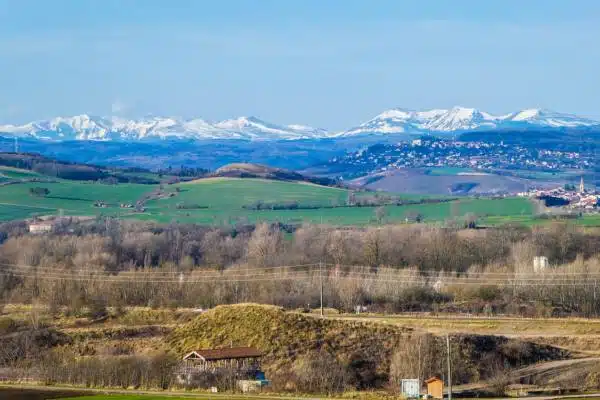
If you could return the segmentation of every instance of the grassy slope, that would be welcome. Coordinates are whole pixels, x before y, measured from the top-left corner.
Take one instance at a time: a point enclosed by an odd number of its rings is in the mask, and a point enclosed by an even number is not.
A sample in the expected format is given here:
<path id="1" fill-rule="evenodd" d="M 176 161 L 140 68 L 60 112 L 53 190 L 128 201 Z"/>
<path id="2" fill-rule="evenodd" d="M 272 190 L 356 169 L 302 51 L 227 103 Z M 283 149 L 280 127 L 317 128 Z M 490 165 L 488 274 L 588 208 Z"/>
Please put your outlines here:
<path id="1" fill-rule="evenodd" d="M 420 329 L 436 334 L 456 333 L 489 334 L 507 336 L 519 336 L 528 337 L 548 335 L 565 336 L 583 336 L 590 335 L 594 337 L 600 336 L 600 320 L 579 318 L 532 318 L 510 317 L 475 318 L 449 314 L 451 315 L 429 316 L 424 315 L 417 317 L 406 315 L 355 315 L 329 316 L 329 318 L 353 321 L 366 321 Z"/>
<path id="2" fill-rule="evenodd" d="M 355 356 L 373 358 L 380 372 L 386 372 L 393 349 L 416 330 L 430 331 L 436 334 L 453 333 L 453 340 L 461 348 L 460 368 L 473 373 L 478 370 L 486 370 L 486 364 L 493 354 L 504 354 L 505 359 L 524 364 L 535 362 L 538 355 L 542 359 L 562 359 L 565 355 L 544 346 L 524 347 L 528 360 L 512 353 L 517 342 L 496 337 L 468 335 L 472 333 L 507 334 L 501 326 L 510 329 L 519 324 L 519 328 L 512 332 L 528 341 L 561 346 L 565 344 L 562 339 L 554 344 L 536 337 L 539 331 L 551 332 L 559 326 L 561 335 L 572 331 L 574 325 L 580 327 L 573 332 L 588 331 L 587 324 L 594 325 L 593 332 L 598 328 L 598 322 L 587 320 L 527 320 L 507 318 L 495 318 L 482 320 L 460 319 L 449 329 L 445 328 L 451 321 L 441 318 L 408 318 L 397 316 L 382 316 L 364 319 L 353 316 L 341 316 L 347 320 L 327 319 L 285 311 L 277 307 L 248 304 L 220 306 L 200 315 L 187 310 L 178 310 L 174 313 L 168 310 L 131 309 L 123 316 L 100 323 L 86 326 L 69 319 L 54 318 L 48 322 L 73 338 L 75 347 L 82 343 L 102 354 L 106 354 L 104 350 L 117 346 L 126 346 L 133 349 L 138 354 L 162 348 L 171 350 L 180 356 L 190 350 L 204 347 L 253 345 L 265 352 L 264 366 L 268 376 L 287 371 L 302 356 L 308 353 L 315 354 L 321 351 L 333 353 L 341 361 L 346 363 Z M 167 332 L 152 339 L 148 337 L 148 327 L 143 323 L 168 323 Z M 8 306 L 5 311 L 14 319 L 26 318 L 28 307 Z M 102 398 L 137 399 L 138 394 L 123 396 L 108 393 Z M 445 343 L 442 336 L 438 338 L 440 346 Z M 593 335 L 588 338 L 598 343 L 597 337 Z M 127 322 L 128 326 L 111 326 Z M 132 332 L 125 335 L 125 329 Z M 163 398 L 157 394 L 156 400 Z"/>
<path id="3" fill-rule="evenodd" d="M 54 183 L 27 183 L 0 187 L 0 220 L 20 219 L 35 215 L 56 213 L 58 209 L 63 209 L 66 215 L 129 215 L 134 218 L 164 222 L 176 221 L 190 223 L 216 224 L 233 223 L 242 218 L 251 222 L 263 221 L 300 222 L 322 222 L 344 225 L 363 225 L 375 222 L 375 211 L 373 207 L 353 208 L 342 207 L 325 209 L 261 211 L 244 210 L 243 206 L 254 203 L 259 200 L 266 202 L 277 202 L 296 201 L 303 205 L 331 206 L 345 203 L 348 194 L 348 190 L 310 184 L 254 179 L 218 178 L 166 186 L 166 191 L 175 192 L 176 187 L 180 189 L 176 196 L 147 202 L 147 211 L 142 214 L 132 214 L 130 210 L 119 209 L 118 202 L 133 203 L 144 194 L 156 189 L 155 185 L 120 184 L 114 186 L 87 182 L 61 181 Z M 530 216 L 533 211 L 532 204 L 525 198 L 495 199 L 462 199 L 452 203 L 388 206 L 386 221 L 391 222 L 403 221 L 408 213 L 419 212 L 428 222 L 441 221 L 451 217 L 472 213 L 482 216 L 495 216 L 495 223 Z M 29 189 L 35 186 L 47 187 L 51 194 L 46 198 L 30 196 Z M 200 205 L 208 208 L 179 210 L 175 207 L 179 203 Z M 93 201 L 102 200 L 109 204 L 109 208 L 94 208 Z"/>
<path id="4" fill-rule="evenodd" d="M 171 334 L 169 342 L 171 348 L 181 354 L 201 348 L 236 346 L 253 346 L 264 352 L 265 369 L 269 372 L 279 372 L 283 368 L 288 367 L 300 356 L 317 351 L 325 351 L 333 353 L 342 359 L 347 359 L 357 353 L 381 356 L 381 372 L 386 370 L 392 350 L 411 330 L 406 328 L 392 327 L 381 324 L 366 324 L 362 322 L 353 322 L 320 319 L 299 314 L 286 312 L 279 307 L 248 304 L 227 306 L 219 306 L 202 315 L 191 322 L 182 326 Z"/>
<path id="5" fill-rule="evenodd" d="M 429 168 L 427 169 L 431 175 L 458 175 L 459 173 L 472 172 L 473 172 L 473 169 L 469 168 L 453 167 L 432 167 L 434 168 Z"/>
<path id="6" fill-rule="evenodd" d="M 343 224 L 364 225 L 374 222 L 374 211 L 373 207 L 353 208 L 342 207 L 330 209 L 259 211 L 242 210 L 242 207 L 260 200 L 267 202 L 297 201 L 303 205 L 318 205 L 329 206 L 333 204 L 343 204 L 349 193 L 343 189 L 306 184 L 250 179 L 228 179 L 218 178 L 197 181 L 179 185 L 182 191 L 178 196 L 149 202 L 147 219 L 156 219 L 166 222 L 174 219 L 185 222 L 221 223 L 243 217 L 252 222 L 264 220 L 288 222 L 298 222 L 305 221 Z M 455 206 L 449 203 L 396 206 L 386 207 L 389 222 L 402 221 L 409 212 L 420 212 L 428 221 L 442 221 L 454 215 L 463 215 L 467 213 L 474 213 L 480 215 L 515 216 L 532 214 L 533 210 L 532 204 L 527 199 L 465 199 L 457 201 Z M 175 205 L 180 202 L 198 204 L 209 208 L 193 210 L 176 210 Z"/>
<path id="7" fill-rule="evenodd" d="M 32 183 L 16 184 L 0 187 L 0 219 L 13 219 L 42 214 L 55 214 L 58 209 L 63 209 L 66 215 L 96 215 L 101 213 L 108 214 L 115 214 L 121 211 L 117 205 L 121 202 L 134 202 L 145 193 L 152 190 L 154 186 L 148 185 L 130 184 L 108 185 L 88 182 L 68 181 L 59 181 L 52 183 L 44 183 L 38 182 Z M 33 187 L 44 187 L 50 190 L 49 196 L 45 197 L 30 196 L 29 189 Z M 93 207 L 93 203 L 99 200 L 109 203 L 111 207 L 101 209 Z"/>
<path id="8" fill-rule="evenodd" d="M 37 177 L 40 176 L 36 173 L 31 171 L 4 166 L 0 166 L 0 183 L 15 180 Z"/>
<path id="9" fill-rule="evenodd" d="M 5 166 L 0 166 L 0 176 L 3 177 L 13 179 L 21 179 L 26 178 L 37 177 L 42 176 L 36 172 L 22 169 Z"/>
<path id="10" fill-rule="evenodd" d="M 347 363 L 356 358 L 371 360 L 376 366 L 377 374 L 387 373 L 394 350 L 410 336 L 415 333 L 412 327 L 381 323 L 373 323 L 357 320 L 324 319 L 284 311 L 278 307 L 247 304 L 217 307 L 175 330 L 170 336 L 169 344 L 171 349 L 180 354 L 202 348 L 236 346 L 254 346 L 265 353 L 263 366 L 268 375 L 286 372 L 302 355 L 326 352 L 333 354 L 340 360 Z M 523 345 L 530 353 L 529 355 L 506 352 L 507 348 L 520 342 L 489 336 L 458 335 L 455 340 L 461 349 L 462 357 L 457 368 L 477 376 L 489 373 L 488 366 L 482 360 L 493 353 L 498 362 L 525 364 L 544 359 L 563 358 L 567 354 L 547 346 Z M 442 341 L 438 337 L 436 345 L 441 346 Z"/>

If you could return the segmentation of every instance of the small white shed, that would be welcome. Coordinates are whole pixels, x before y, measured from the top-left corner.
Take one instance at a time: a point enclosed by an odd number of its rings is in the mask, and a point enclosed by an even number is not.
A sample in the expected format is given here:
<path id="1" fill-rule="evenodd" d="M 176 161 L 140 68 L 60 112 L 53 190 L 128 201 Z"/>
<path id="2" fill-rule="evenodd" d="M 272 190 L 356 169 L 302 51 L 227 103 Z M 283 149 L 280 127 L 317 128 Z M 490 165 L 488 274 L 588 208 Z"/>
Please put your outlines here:
<path id="1" fill-rule="evenodd" d="M 545 256 L 535 256 L 533 262 L 533 268 L 536 273 L 544 271 L 548 266 L 548 258 Z"/>
<path id="2" fill-rule="evenodd" d="M 419 379 L 401 379 L 401 393 L 403 397 L 408 398 L 420 398 L 420 383 Z"/>

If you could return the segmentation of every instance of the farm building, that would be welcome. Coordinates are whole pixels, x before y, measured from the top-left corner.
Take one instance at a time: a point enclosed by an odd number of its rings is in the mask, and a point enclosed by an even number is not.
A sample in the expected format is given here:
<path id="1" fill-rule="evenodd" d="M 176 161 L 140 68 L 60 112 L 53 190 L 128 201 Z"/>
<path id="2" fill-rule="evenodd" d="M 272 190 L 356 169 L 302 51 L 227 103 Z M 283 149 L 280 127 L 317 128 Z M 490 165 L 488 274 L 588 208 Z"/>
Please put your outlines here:
<path id="1" fill-rule="evenodd" d="M 440 378 L 436 377 L 431 377 L 424 382 L 427 386 L 427 393 L 431 398 L 438 399 L 443 399 L 443 389 L 444 383 Z"/>
<path id="2" fill-rule="evenodd" d="M 535 258 L 534 256 L 533 266 L 534 272 L 538 273 L 539 272 L 543 272 L 547 267 L 548 269 L 548 258 L 545 256 L 536 256 Z"/>
<path id="3" fill-rule="evenodd" d="M 44 233 L 51 232 L 53 228 L 53 224 L 50 222 L 33 222 L 35 223 L 30 223 L 28 227 L 30 233 L 35 234 L 40 234 Z"/>
<path id="4" fill-rule="evenodd" d="M 401 379 L 401 393 L 404 398 L 409 399 L 419 399 L 420 395 L 421 384 L 419 379 Z"/>
<path id="5" fill-rule="evenodd" d="M 261 370 L 261 359 L 263 354 L 260 350 L 250 347 L 233 347 L 229 348 L 207 349 L 193 351 L 187 354 L 183 357 L 181 369 L 179 373 L 180 382 L 192 385 L 196 382 L 201 381 L 205 382 L 210 380 L 211 375 L 212 377 L 222 374 L 233 374 L 241 385 L 243 383 L 242 391 L 250 391 L 255 387 L 261 387 L 267 384 L 264 374 Z"/>
<path id="6" fill-rule="evenodd" d="M 196 350 L 186 354 L 183 358 L 184 369 L 189 371 L 200 372 L 216 372 L 222 370 L 226 370 L 233 371 L 239 374 L 251 374 L 260 371 L 260 361 L 262 356 L 262 352 L 252 347 L 230 347 L 232 348 L 212 349 Z"/>
<path id="7" fill-rule="evenodd" d="M 263 353 L 254 348 L 248 347 L 231 347 L 233 348 L 206 349 L 193 351 L 187 354 L 182 358 L 186 369 L 192 369 L 198 371 L 208 371 L 213 372 L 225 369 L 240 372 L 255 372 L 260 370 L 260 361 Z"/>

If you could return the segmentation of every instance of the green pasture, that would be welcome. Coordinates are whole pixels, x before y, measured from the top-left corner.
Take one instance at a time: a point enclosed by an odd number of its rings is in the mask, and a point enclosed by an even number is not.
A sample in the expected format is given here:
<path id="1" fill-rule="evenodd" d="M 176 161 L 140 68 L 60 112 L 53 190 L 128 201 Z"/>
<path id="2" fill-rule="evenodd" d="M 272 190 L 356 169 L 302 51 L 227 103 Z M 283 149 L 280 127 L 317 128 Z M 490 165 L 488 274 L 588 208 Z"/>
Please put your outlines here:
<path id="1" fill-rule="evenodd" d="M 429 175 L 444 176 L 453 175 L 457 175 L 461 173 L 464 173 L 473 172 L 474 170 L 470 168 L 454 167 L 432 167 L 427 169 Z"/>
<path id="2" fill-rule="evenodd" d="M 35 182 L 0 186 L 0 220 L 13 220 L 39 215 L 55 214 L 61 209 L 65 215 L 113 215 L 165 223 L 174 222 L 222 225 L 242 222 L 277 221 L 285 223 L 320 222 L 342 225 L 365 225 L 378 223 L 375 207 L 338 207 L 347 201 L 348 190 L 302 183 L 252 179 L 212 178 L 198 181 L 164 186 L 164 192 L 173 195 L 147 201 L 144 213 L 135 213 L 130 209 L 121 209 L 119 203 L 134 203 L 145 195 L 157 189 L 157 185 L 126 184 L 110 185 L 98 183 L 60 180 L 52 183 Z M 425 222 L 437 222 L 472 214 L 484 219 L 525 219 L 533 215 L 533 205 L 529 200 L 521 198 L 487 199 L 463 198 L 449 202 L 394 206 L 386 206 L 383 221 L 389 223 L 402 222 L 419 214 Z M 252 210 L 243 208 L 257 202 L 280 203 L 295 201 L 301 206 L 317 206 L 323 208 L 313 209 L 279 210 Z M 35 196 L 30 193 L 32 187 L 43 187 L 50 190 L 50 195 L 43 197 Z M 96 201 L 104 202 L 109 206 L 105 208 L 93 207 Z M 181 209 L 178 204 L 188 206 Z"/>
<path id="3" fill-rule="evenodd" d="M 22 179 L 36 177 L 40 176 L 37 172 L 21 169 L 5 166 L 0 166 L 0 178 L 10 179 L 11 180 L 18 179 Z"/>
<path id="4" fill-rule="evenodd" d="M 61 208 L 65 215 L 84 215 L 117 214 L 124 211 L 118 207 L 121 202 L 134 202 L 145 193 L 151 191 L 155 187 L 147 185 L 129 184 L 109 185 L 92 182 L 66 181 L 57 181 L 51 183 L 39 182 L 23 183 L 0 186 L 0 220 L 10 220 L 24 218 L 42 214 L 48 215 L 56 214 Z M 34 187 L 40 187 L 47 188 L 50 192 L 48 196 L 43 197 L 31 195 L 30 189 Z M 98 208 L 93 206 L 96 201 L 103 201 L 107 203 L 108 208 Z"/>

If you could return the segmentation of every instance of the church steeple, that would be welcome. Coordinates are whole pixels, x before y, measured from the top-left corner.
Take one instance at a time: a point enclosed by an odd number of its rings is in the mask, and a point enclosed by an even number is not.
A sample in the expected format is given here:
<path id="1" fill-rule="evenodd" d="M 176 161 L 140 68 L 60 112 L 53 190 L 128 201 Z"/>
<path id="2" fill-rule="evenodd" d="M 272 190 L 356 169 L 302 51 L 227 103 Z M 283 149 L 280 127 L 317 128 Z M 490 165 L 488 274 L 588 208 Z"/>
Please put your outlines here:
<path id="1" fill-rule="evenodd" d="M 579 188 L 579 192 L 582 193 L 586 192 L 585 191 L 584 179 L 583 176 L 581 176 Z"/>

